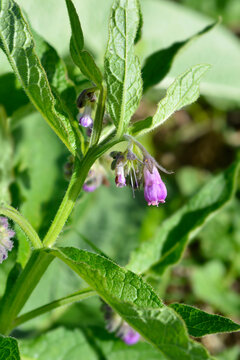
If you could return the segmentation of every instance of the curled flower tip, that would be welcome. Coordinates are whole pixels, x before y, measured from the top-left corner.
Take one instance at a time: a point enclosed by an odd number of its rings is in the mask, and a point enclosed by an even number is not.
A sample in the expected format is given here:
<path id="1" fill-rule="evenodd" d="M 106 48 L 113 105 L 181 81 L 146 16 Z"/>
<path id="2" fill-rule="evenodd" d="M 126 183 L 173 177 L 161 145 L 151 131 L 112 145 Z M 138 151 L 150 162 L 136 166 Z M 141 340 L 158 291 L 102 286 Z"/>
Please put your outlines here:
<path id="1" fill-rule="evenodd" d="M 77 117 L 79 124 L 80 125 L 87 128 L 93 126 L 93 120 L 91 116 L 91 106 L 86 106 L 83 114 L 79 113 Z"/>
<path id="2" fill-rule="evenodd" d="M 6 259 L 8 255 L 8 251 L 11 251 L 13 247 L 13 241 L 10 239 L 15 236 L 15 232 L 9 228 L 8 222 L 7 218 L 3 217 L 0 217 L 0 264 Z"/>
<path id="3" fill-rule="evenodd" d="M 165 199 L 167 195 L 167 190 L 165 185 L 161 178 L 159 173 L 155 165 L 152 164 L 152 171 L 150 171 L 148 166 L 144 165 L 144 195 L 145 199 L 148 203 L 148 205 L 158 206 L 159 203 L 165 203 Z"/>

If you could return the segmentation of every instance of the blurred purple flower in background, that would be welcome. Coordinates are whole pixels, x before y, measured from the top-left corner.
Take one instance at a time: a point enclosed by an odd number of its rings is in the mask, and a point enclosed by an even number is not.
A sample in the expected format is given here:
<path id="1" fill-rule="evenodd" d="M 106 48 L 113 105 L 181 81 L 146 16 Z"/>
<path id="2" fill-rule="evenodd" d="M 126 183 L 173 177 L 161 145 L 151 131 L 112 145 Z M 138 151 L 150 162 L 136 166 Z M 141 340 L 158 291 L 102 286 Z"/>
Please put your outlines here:
<path id="1" fill-rule="evenodd" d="M 9 228 L 9 226 L 7 218 L 4 217 L 0 217 L 0 265 L 8 256 L 8 252 L 12 250 L 13 246 L 13 241 L 10 239 L 15 236 L 15 232 Z"/>

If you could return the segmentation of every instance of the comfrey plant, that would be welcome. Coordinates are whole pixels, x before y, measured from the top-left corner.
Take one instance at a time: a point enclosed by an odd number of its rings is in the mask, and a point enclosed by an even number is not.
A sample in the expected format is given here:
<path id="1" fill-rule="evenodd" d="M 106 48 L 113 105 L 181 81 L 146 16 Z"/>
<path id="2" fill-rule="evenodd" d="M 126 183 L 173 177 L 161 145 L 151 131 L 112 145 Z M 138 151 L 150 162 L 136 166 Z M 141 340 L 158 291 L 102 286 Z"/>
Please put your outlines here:
<path id="1" fill-rule="evenodd" d="M 178 262 L 188 241 L 205 222 L 232 198 L 234 191 L 239 162 L 212 180 L 185 206 L 164 222 L 149 241 L 144 242 L 131 254 L 129 264 L 124 268 L 119 266 L 94 245 L 90 243 L 94 252 L 72 247 L 58 247 L 62 231 L 83 189 L 85 198 L 103 184 L 108 184 L 107 174 L 111 168 L 115 173 L 115 184 L 120 189 L 129 185 L 133 192 L 142 187 L 147 205 L 158 206 L 166 203 L 167 189 L 161 173 L 169 174 L 142 145 L 140 137 L 161 125 L 175 112 L 198 99 L 200 81 L 210 66 L 206 64 L 196 64 L 175 79 L 158 105 L 155 116 L 135 122 L 131 119 L 139 105 L 144 91 L 161 80 L 165 74 L 164 69 L 159 69 L 156 54 L 150 55 L 142 67 L 135 53 L 135 45 L 141 40 L 142 18 L 139 0 L 113 0 L 109 24 L 109 35 L 104 61 L 104 75 L 89 52 L 84 49 L 84 38 L 77 12 L 71 0 L 65 0 L 71 26 L 70 53 L 74 64 L 89 83 L 84 89 L 80 89 L 68 79 L 65 65 L 53 48 L 30 28 L 15 0 L 0 0 L 0 45 L 29 99 L 69 151 L 68 161 L 64 168 L 65 176 L 70 179 L 64 198 L 45 236 L 41 238 L 27 219 L 3 197 L 0 208 L 0 261 L 6 260 L 8 251 L 12 250 L 14 232 L 9 229 L 7 217 L 23 230 L 17 238 L 21 246 L 23 232 L 31 245 L 30 254 L 20 266 L 15 265 L 9 275 L 5 292 L 0 303 L 0 359 L 21 359 L 16 340 L 8 336 L 14 329 L 27 321 L 58 307 L 98 295 L 106 304 L 107 330 L 112 331 L 129 346 L 141 340 L 147 358 L 179 360 L 205 360 L 212 359 L 206 349 L 198 342 L 193 341 L 190 336 L 199 337 L 210 333 L 239 330 L 239 325 L 229 320 L 216 315 L 212 315 L 187 305 L 177 304 L 165 305 L 152 287 L 148 284 L 146 275 L 160 276 L 170 266 Z M 22 315 L 21 311 L 50 264 L 57 257 L 90 286 Z M 169 68 L 176 54 L 191 38 L 172 49 L 166 60 Z M 20 342 L 20 352 L 29 359 L 29 349 Z M 198 37 L 213 28 L 214 24 L 199 32 Z M 88 346 L 85 336 L 78 343 Z M 94 351 L 103 345 L 94 341 Z M 105 357 L 105 347 L 101 351 L 101 357 Z M 105 155 L 109 161 L 102 161 Z"/>

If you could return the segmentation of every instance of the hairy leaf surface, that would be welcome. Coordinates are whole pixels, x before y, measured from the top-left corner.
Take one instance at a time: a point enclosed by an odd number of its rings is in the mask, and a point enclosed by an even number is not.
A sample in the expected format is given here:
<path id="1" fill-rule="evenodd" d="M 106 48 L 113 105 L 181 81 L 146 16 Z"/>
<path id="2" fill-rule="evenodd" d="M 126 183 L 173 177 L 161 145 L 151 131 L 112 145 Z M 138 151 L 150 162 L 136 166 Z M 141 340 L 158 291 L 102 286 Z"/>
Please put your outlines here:
<path id="1" fill-rule="evenodd" d="M 183 319 L 185 321 L 189 334 L 196 337 L 200 337 L 209 334 L 219 333 L 226 332 L 240 331 L 240 325 L 227 318 L 218 315 L 210 314 L 194 307 L 188 305 L 175 303 L 169 306 L 174 309 Z"/>
<path id="2" fill-rule="evenodd" d="M 108 96 L 108 109 L 114 123 L 119 130 L 119 133 L 122 134 L 127 126 L 140 101 L 142 92 L 142 86 L 141 73 L 139 61 L 134 52 L 134 42 L 139 31 L 139 24 L 140 20 L 139 5 L 137 0 L 115 0 L 112 7 L 109 28 L 109 37 L 105 59 L 105 75 L 107 84 Z"/>
<path id="3" fill-rule="evenodd" d="M 130 129 L 130 133 L 136 136 L 140 136 L 152 130 L 160 125 L 168 119 L 175 111 L 179 110 L 183 107 L 192 103 L 198 99 L 200 93 L 199 86 L 201 78 L 210 67 L 210 65 L 204 64 L 200 64 L 192 67 L 185 72 L 177 77 L 167 90 L 166 96 L 159 102 L 157 111 L 151 120 L 151 122 L 149 125 L 149 118 L 133 125 Z"/>
<path id="4" fill-rule="evenodd" d="M 153 289 L 138 276 L 130 271 L 120 267 L 105 257 L 82 250 L 74 248 L 59 248 L 61 249 L 45 250 L 58 257 L 68 265 L 81 277 L 114 309 L 133 327 L 147 340 L 159 349 L 170 360 L 184 359 L 188 360 L 211 359 L 206 351 L 200 344 L 196 343 L 189 339 L 185 326 L 180 317 L 171 309 L 164 305 L 154 292 Z"/>
<path id="5" fill-rule="evenodd" d="M 18 347 L 17 340 L 11 337 L 7 337 L 0 335 L 0 360 L 20 360 L 20 357 Z"/>
<path id="6" fill-rule="evenodd" d="M 26 22 L 17 4 L 12 0 L 2 0 L 0 3 L 0 37 L 3 49 L 15 73 L 18 77 L 26 93 L 34 105 L 72 153 L 75 153 L 76 145 L 76 137 L 69 120 L 53 95 L 45 72 L 35 51 L 35 46 L 32 35 Z"/>

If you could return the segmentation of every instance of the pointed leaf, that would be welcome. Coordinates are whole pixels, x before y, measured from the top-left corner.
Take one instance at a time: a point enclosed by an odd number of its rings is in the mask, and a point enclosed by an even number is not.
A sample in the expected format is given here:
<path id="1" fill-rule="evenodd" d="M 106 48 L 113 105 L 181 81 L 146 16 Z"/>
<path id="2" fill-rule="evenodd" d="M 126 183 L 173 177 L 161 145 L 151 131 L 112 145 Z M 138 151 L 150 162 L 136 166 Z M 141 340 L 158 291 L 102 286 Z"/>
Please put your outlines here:
<path id="1" fill-rule="evenodd" d="M 174 264 L 179 261 L 189 239 L 193 238 L 206 222 L 211 218 L 225 205 L 229 202 L 235 193 L 236 181 L 240 165 L 240 160 L 225 171 L 216 176 L 208 183 L 194 196 L 190 199 L 188 203 L 179 210 L 162 224 L 157 231 L 155 236 L 148 241 L 143 243 L 132 255 L 129 263 L 128 268 L 138 273 L 142 273 L 149 270 L 160 274 L 169 266 Z"/>
<path id="2" fill-rule="evenodd" d="M 196 343 L 189 339 L 183 322 L 173 310 L 164 305 L 154 292 L 152 288 L 137 275 L 125 269 L 120 267 L 105 257 L 82 250 L 74 248 L 62 248 L 58 249 L 47 249 L 46 251 L 58 257 L 76 272 L 81 277 L 113 308 L 134 328 L 151 343 L 161 351 L 168 359 L 175 360 L 197 360 L 211 359 L 206 351 L 200 344 Z M 178 350 L 176 354 L 176 346 Z"/>
<path id="3" fill-rule="evenodd" d="M 0 3 L 0 37 L 4 51 L 15 73 L 18 77 L 26 93 L 34 105 L 41 114 L 72 153 L 75 153 L 76 145 L 76 137 L 69 120 L 65 115 L 57 101 L 53 95 L 45 72 L 35 51 L 35 47 L 33 39 L 27 23 L 23 17 L 19 7 L 13 0 L 2 0 Z"/>
<path id="4" fill-rule="evenodd" d="M 238 324 L 229 319 L 222 316 L 210 314 L 191 306 L 183 304 L 174 303 L 169 306 L 172 308 L 182 317 L 186 324 L 188 331 L 191 336 L 198 337 L 204 336 L 208 334 L 220 333 L 227 332 L 240 331 L 240 324 Z"/>
<path id="5" fill-rule="evenodd" d="M 145 91 L 150 87 L 155 85 L 161 81 L 170 70 L 174 60 L 177 55 L 187 46 L 195 40 L 201 36 L 207 33 L 215 27 L 220 22 L 218 21 L 205 27 L 200 31 L 187 39 L 183 41 L 176 42 L 169 47 L 155 52 L 148 57 L 147 58 L 142 69 L 143 85 Z"/>
<path id="6" fill-rule="evenodd" d="M 142 87 L 141 72 L 138 58 L 134 55 L 134 43 L 139 26 L 139 5 L 137 0 L 115 0 L 112 7 L 109 28 L 109 37 L 105 59 L 105 75 L 107 84 L 108 96 L 108 109 L 115 125 L 119 130 L 120 136 L 124 132 L 132 116 L 139 104 L 142 92 Z"/>
<path id="7" fill-rule="evenodd" d="M 177 77 L 167 90 L 166 96 L 159 102 L 157 111 L 153 117 L 150 127 L 144 128 L 138 131 L 138 123 L 134 124 L 130 129 L 130 133 L 134 135 L 141 136 L 147 132 L 152 130 L 160 125 L 170 117 L 175 111 L 179 110 L 183 107 L 192 103 L 198 98 L 200 93 L 199 86 L 201 78 L 210 67 L 210 65 L 205 64 L 201 64 L 192 67 L 184 73 Z M 146 123 L 141 122 L 143 126 Z"/>
<path id="8" fill-rule="evenodd" d="M 102 75 L 93 58 L 87 51 L 83 51 L 84 41 L 82 30 L 79 18 L 76 10 L 73 4 L 72 0 L 66 0 L 67 7 L 72 31 L 72 35 L 70 43 L 70 50 L 72 58 L 74 62 L 80 69 L 83 74 L 97 86 L 100 88 L 102 87 Z"/>

